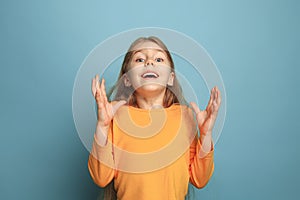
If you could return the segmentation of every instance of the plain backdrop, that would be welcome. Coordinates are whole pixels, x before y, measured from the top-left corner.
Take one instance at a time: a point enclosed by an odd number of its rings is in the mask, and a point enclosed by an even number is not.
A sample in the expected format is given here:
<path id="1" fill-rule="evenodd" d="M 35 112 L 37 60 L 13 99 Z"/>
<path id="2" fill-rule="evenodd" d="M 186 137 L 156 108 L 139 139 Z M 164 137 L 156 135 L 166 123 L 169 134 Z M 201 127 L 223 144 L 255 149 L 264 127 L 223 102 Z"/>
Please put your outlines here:
<path id="1" fill-rule="evenodd" d="M 227 94 L 227 115 L 222 134 L 215 148 L 215 173 L 205 189 L 195 190 L 195 199 L 221 200 L 260 199 L 296 199 L 299 194 L 299 173 L 300 161 L 298 140 L 300 139 L 299 107 L 300 29 L 299 23 L 300 3 L 296 0 L 260 0 L 164 1 L 157 0 L 147 1 L 130 0 L 126 1 L 78 1 L 64 0 L 40 1 L 36 0 L 20 1 L 15 0 L 7 1 L 1 0 L 0 5 L 0 135 L 0 199 L 6 200 L 23 199 L 73 199 L 97 199 L 101 191 L 90 178 L 87 167 L 87 162 L 89 153 L 82 144 L 76 131 L 72 115 L 72 91 L 76 73 L 84 59 L 95 46 L 110 36 L 129 29 L 145 27 L 162 27 L 176 30 L 192 37 L 206 49 L 216 64 L 223 78 Z"/>

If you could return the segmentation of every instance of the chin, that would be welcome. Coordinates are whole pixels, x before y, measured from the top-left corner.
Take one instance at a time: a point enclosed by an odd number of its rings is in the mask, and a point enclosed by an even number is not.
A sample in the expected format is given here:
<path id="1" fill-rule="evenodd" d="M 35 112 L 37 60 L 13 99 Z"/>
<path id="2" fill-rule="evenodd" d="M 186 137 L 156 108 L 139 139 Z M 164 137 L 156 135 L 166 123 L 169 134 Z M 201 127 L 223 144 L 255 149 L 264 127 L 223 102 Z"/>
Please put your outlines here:
<path id="1" fill-rule="evenodd" d="M 165 92 L 163 91 L 167 88 L 165 86 L 158 84 L 146 84 L 136 89 L 137 92 Z"/>

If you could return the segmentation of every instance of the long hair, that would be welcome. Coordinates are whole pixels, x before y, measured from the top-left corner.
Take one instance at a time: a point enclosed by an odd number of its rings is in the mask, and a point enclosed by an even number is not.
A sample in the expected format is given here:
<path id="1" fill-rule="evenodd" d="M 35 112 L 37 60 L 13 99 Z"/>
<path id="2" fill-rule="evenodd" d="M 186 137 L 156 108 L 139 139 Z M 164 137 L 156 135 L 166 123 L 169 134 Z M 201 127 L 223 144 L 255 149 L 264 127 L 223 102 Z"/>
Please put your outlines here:
<path id="1" fill-rule="evenodd" d="M 132 43 L 127 52 L 124 58 L 121 69 L 119 73 L 118 80 L 117 82 L 108 93 L 108 98 L 112 101 L 124 100 L 127 101 L 127 105 L 137 107 L 136 97 L 133 86 L 127 87 L 122 79 L 124 75 L 129 71 L 129 65 L 131 61 L 133 56 L 137 50 L 135 47 L 139 44 L 145 42 L 152 42 L 156 44 L 161 48 L 162 48 L 166 55 L 170 63 L 171 71 L 174 72 L 175 77 L 172 86 L 166 86 L 166 88 L 163 100 L 163 107 L 165 108 L 169 107 L 173 104 L 177 103 L 178 104 L 186 104 L 186 101 L 182 93 L 182 89 L 176 76 L 175 71 L 174 63 L 170 53 L 167 48 L 165 44 L 158 38 L 154 36 L 148 37 L 141 37 L 137 39 Z M 104 190 L 104 200 L 117 200 L 116 192 L 114 188 L 114 180 L 106 186 Z M 112 94 L 116 91 L 114 95 Z"/>

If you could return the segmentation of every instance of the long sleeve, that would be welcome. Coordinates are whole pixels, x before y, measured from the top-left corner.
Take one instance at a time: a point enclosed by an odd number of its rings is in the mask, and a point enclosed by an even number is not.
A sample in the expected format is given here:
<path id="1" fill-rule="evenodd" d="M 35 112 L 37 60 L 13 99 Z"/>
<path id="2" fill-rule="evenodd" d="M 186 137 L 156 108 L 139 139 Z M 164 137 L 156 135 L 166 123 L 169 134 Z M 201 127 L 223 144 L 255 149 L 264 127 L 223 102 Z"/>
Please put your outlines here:
<path id="1" fill-rule="evenodd" d="M 103 147 L 98 144 L 94 137 L 94 140 L 91 152 L 89 156 L 88 164 L 88 168 L 91 176 L 94 182 L 101 187 L 105 187 L 107 184 L 111 182 L 114 177 L 115 171 L 113 167 L 114 165 L 113 153 L 112 142 L 112 133 L 111 128 L 108 134 L 108 140 L 107 145 Z"/>
<path id="2" fill-rule="evenodd" d="M 190 164 L 189 168 L 190 174 L 190 181 L 194 186 L 198 188 L 202 188 L 207 184 L 213 173 L 214 169 L 214 160 L 213 162 L 214 156 L 214 151 L 212 147 L 212 149 L 205 157 L 201 158 L 200 159 L 199 153 L 201 146 L 199 139 L 196 136 L 193 142 L 190 147 Z"/>

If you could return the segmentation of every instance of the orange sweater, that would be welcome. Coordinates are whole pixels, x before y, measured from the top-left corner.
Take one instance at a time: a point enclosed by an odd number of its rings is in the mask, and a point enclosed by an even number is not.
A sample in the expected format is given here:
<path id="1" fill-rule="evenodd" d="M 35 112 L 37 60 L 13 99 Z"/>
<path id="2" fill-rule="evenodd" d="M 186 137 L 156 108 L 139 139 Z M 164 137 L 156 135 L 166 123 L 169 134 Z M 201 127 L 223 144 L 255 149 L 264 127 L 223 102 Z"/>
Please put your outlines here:
<path id="1" fill-rule="evenodd" d="M 117 192 L 118 199 L 125 200 L 139 199 L 140 200 L 150 200 L 183 199 L 187 193 L 189 181 L 198 188 L 204 187 L 212 175 L 214 167 L 213 158 L 213 149 L 204 158 L 199 158 L 199 152 L 201 145 L 197 136 L 196 125 L 191 110 L 185 106 L 177 105 L 172 105 L 171 107 L 164 109 L 145 110 L 128 106 L 124 106 L 120 108 L 113 119 L 106 146 L 102 147 L 94 140 L 92 149 L 88 163 L 88 167 L 92 178 L 97 185 L 104 187 L 114 179 L 114 186 Z"/>

